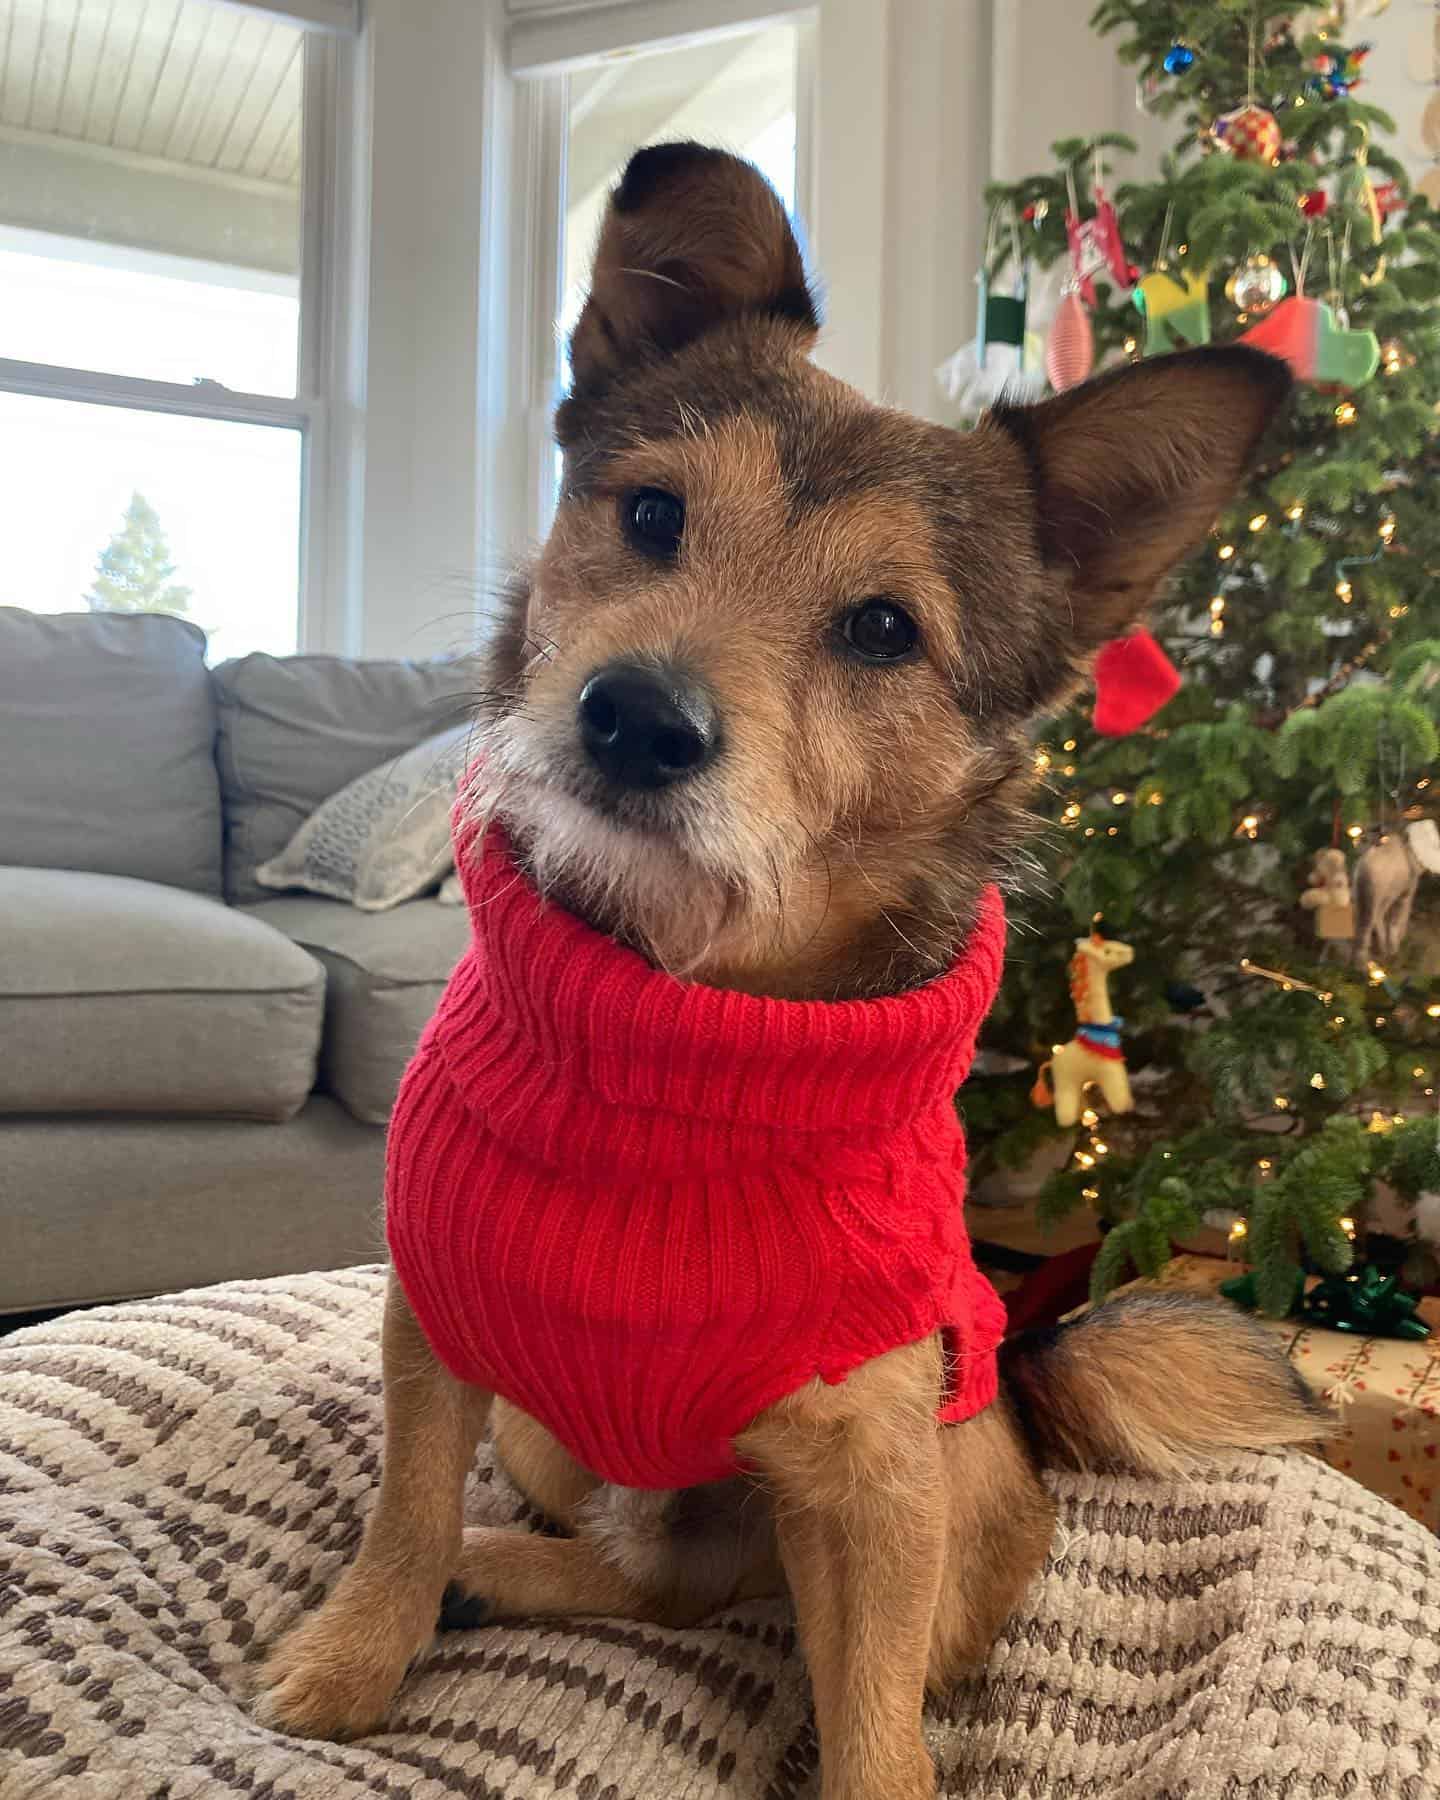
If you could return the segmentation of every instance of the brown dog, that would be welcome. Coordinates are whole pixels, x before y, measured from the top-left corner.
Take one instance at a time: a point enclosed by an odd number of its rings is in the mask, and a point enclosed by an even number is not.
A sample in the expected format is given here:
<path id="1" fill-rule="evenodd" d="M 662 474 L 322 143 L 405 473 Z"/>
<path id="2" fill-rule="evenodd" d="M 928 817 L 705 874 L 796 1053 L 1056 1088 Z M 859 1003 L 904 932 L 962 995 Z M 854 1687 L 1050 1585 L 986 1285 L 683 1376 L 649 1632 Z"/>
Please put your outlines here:
<path id="1" fill-rule="evenodd" d="M 691 144 L 639 152 L 614 195 L 573 346 L 574 388 L 557 415 L 566 476 L 555 527 L 528 581 L 510 597 L 486 699 L 486 793 L 540 889 L 687 980 L 759 995 L 820 1000 L 905 993 L 943 972 L 970 931 L 983 887 L 1011 864 L 1023 836 L 1032 759 L 1026 725 L 1072 692 L 1099 646 L 1136 619 L 1169 569 L 1202 540 L 1289 382 L 1282 365 L 1242 348 L 1153 360 L 1026 410 L 1002 407 L 966 436 L 873 405 L 808 362 L 818 319 L 783 208 L 749 165 Z M 1000 1400 L 964 1425 L 936 1425 L 945 1371 L 934 1339 L 882 1354 L 835 1387 L 812 1382 L 758 1417 L 736 1443 L 755 1477 L 667 1496 L 604 1487 L 531 1418 L 446 1373 L 392 1280 L 384 1324 L 385 1455 L 382 1485 L 359 1555 L 324 1606 L 277 1645 L 260 1671 L 260 1718 L 300 1734 L 357 1735 L 378 1726 L 447 1597 L 453 1618 L 601 1613 L 678 1625 L 788 1582 L 814 1686 L 826 1800 L 919 1800 L 935 1790 L 921 1731 L 922 1699 L 982 1656 L 1044 1560 L 1055 1515 L 1038 1471 L 1046 1463 L 1169 1473 L 1211 1455 L 1314 1439 L 1323 1416 L 1258 1332 L 1227 1313 L 1166 1298 L 1107 1306 L 1077 1325 L 1006 1346 Z M 637 752 L 664 764 L 639 771 L 588 744 L 580 696 L 596 670 L 659 669 L 704 691 L 704 722 L 682 693 L 676 738 L 653 734 Z M 492 1418 L 500 1456 L 516 1482 L 568 1535 L 462 1531 L 461 1493 L 481 1433 Z"/>

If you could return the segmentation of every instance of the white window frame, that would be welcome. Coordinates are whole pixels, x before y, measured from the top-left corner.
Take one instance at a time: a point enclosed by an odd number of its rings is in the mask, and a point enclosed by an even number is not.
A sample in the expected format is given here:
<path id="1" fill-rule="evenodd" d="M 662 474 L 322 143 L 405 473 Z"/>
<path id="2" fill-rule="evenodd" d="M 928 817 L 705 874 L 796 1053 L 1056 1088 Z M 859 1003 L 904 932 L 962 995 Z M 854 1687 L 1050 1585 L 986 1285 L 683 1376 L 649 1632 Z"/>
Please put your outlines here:
<path id="1" fill-rule="evenodd" d="M 301 442 L 301 476 L 297 637 L 299 650 L 347 648 L 354 638 L 358 540 L 345 500 L 357 485 L 354 476 L 360 454 L 358 409 L 344 404 L 363 326 L 347 292 L 356 209 L 352 192 L 356 44 L 347 21 L 359 12 L 345 0 L 327 7 L 324 0 L 301 0 L 289 7 L 258 2 L 257 10 L 281 15 L 306 28 L 303 78 L 299 348 L 295 396 L 253 395 L 207 379 L 186 384 L 0 357 L 0 392 L 297 431 Z M 221 0 L 223 4 L 247 6 L 249 0 Z"/>
<path id="2" fill-rule="evenodd" d="M 553 413 L 559 394 L 559 345 L 555 324 L 561 310 L 567 149 L 570 125 L 569 70 L 616 51 L 656 54 L 785 22 L 797 29 L 796 92 L 796 214 L 808 239 L 813 235 L 815 184 L 817 0 L 631 0 L 581 6 L 544 0 L 511 0 L 506 60 L 513 87 L 507 160 L 514 194 L 526 197 L 510 211 L 508 239 L 491 264 L 506 271 L 507 292 L 492 300 L 507 318 L 511 391 L 503 413 L 512 423 L 496 463 L 495 512 L 532 545 L 543 539 L 553 514 Z"/>

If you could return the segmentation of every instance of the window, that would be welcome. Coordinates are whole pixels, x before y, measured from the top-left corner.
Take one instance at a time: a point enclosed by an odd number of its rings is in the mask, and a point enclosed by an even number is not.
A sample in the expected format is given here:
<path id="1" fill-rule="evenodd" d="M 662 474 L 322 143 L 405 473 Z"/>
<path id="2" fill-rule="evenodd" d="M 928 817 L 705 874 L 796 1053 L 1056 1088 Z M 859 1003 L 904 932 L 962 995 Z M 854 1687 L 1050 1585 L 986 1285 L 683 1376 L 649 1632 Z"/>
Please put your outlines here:
<path id="1" fill-rule="evenodd" d="M 558 325 L 567 338 L 580 314 L 589 266 L 608 195 L 631 152 L 648 143 L 687 138 L 732 150 L 756 163 L 793 213 L 795 205 L 797 29 L 787 24 L 646 55 L 619 54 L 572 72 L 569 77 L 564 235 L 563 301 Z"/>
<path id="2" fill-rule="evenodd" d="M 310 184 L 329 156 L 337 44 L 267 11 L 206 0 L 11 0 L 0 43 L 0 474 L 7 500 L 7 541 L 0 602 L 49 611 L 107 607 L 180 611 L 208 631 L 212 659 L 258 649 L 293 652 L 302 640 L 302 576 L 317 582 L 319 440 L 325 427 L 318 308 L 310 304 L 326 248 L 315 228 Z"/>
<path id="3" fill-rule="evenodd" d="M 511 545 L 544 534 L 553 508 L 561 465 L 551 437 L 550 416 L 569 379 L 567 344 L 584 300 L 589 265 L 609 192 L 634 149 L 650 143 L 687 137 L 735 151 L 757 164 L 797 219 L 804 211 L 808 121 L 806 98 L 813 29 L 808 12 L 785 0 L 788 22 L 707 31 L 658 46 L 616 44 L 625 24 L 625 8 L 607 8 L 598 16 L 610 41 L 588 58 L 570 55 L 567 40 L 592 16 L 583 10 L 552 17 L 542 3 L 511 32 L 511 57 L 521 78 L 514 163 L 516 191 L 530 196 L 509 249 L 514 284 L 510 305 L 523 327 L 516 355 L 524 433 L 504 460 L 525 470 L 523 488 L 513 483 L 503 493 L 505 533 Z"/>

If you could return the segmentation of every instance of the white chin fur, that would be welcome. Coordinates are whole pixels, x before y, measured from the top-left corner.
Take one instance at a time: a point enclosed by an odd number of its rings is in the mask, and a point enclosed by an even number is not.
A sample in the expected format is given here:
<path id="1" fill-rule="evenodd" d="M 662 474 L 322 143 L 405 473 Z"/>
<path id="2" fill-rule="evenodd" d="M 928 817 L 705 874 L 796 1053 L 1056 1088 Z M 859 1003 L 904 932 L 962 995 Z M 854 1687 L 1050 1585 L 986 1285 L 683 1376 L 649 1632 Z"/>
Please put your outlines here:
<path id="1" fill-rule="evenodd" d="M 479 821 L 497 816 L 526 847 L 532 875 L 541 893 L 561 895 L 590 920 L 640 948 L 658 965 L 681 976 L 704 960 L 733 914 L 735 901 L 744 884 L 698 862 L 687 851 L 610 821 L 524 765 L 513 745 L 494 744 L 472 784 L 468 807 Z"/>

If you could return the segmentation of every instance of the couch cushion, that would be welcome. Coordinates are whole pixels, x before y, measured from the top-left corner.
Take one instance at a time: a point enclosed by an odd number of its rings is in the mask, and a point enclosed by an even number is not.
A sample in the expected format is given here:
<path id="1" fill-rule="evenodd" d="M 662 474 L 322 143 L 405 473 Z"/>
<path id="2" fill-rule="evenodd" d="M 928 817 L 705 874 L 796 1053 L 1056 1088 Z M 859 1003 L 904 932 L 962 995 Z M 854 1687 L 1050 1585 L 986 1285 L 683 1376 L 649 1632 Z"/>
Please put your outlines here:
<path id="1" fill-rule="evenodd" d="M 436 663 L 368 662 L 325 656 L 278 658 L 259 653 L 221 665 L 213 675 L 219 706 L 219 768 L 224 801 L 226 896 L 234 902 L 257 902 L 268 897 L 253 870 L 279 853 L 317 806 L 356 778 L 450 726 L 464 722 L 472 708 L 477 675 L 475 658 Z"/>
<path id="2" fill-rule="evenodd" d="M 204 662 L 205 637 L 192 623 L 164 615 L 85 613 L 38 615 L 13 606 L 0 609 L 0 863 L 85 870 L 139 878 L 214 895 L 221 890 L 221 809 L 214 753 L 216 706 Z"/>
<path id="3" fill-rule="evenodd" d="M 449 975 L 469 940 L 469 912 L 428 898 L 408 902 L 384 913 L 366 913 L 340 902 L 306 896 L 278 898 L 240 909 L 245 916 L 285 934 L 322 962 L 326 972 L 326 1023 L 321 1058 L 321 1085 L 336 1096 L 358 1120 L 381 1124 L 388 1119 L 401 1075 Z"/>
<path id="4" fill-rule="evenodd" d="M 324 1006 L 324 974 L 317 962 L 279 933 L 210 899 L 134 879 L 68 871 L 0 867 L 0 1095 L 0 1113 L 179 1113 L 283 1120 L 298 1111 L 313 1085 Z"/>

